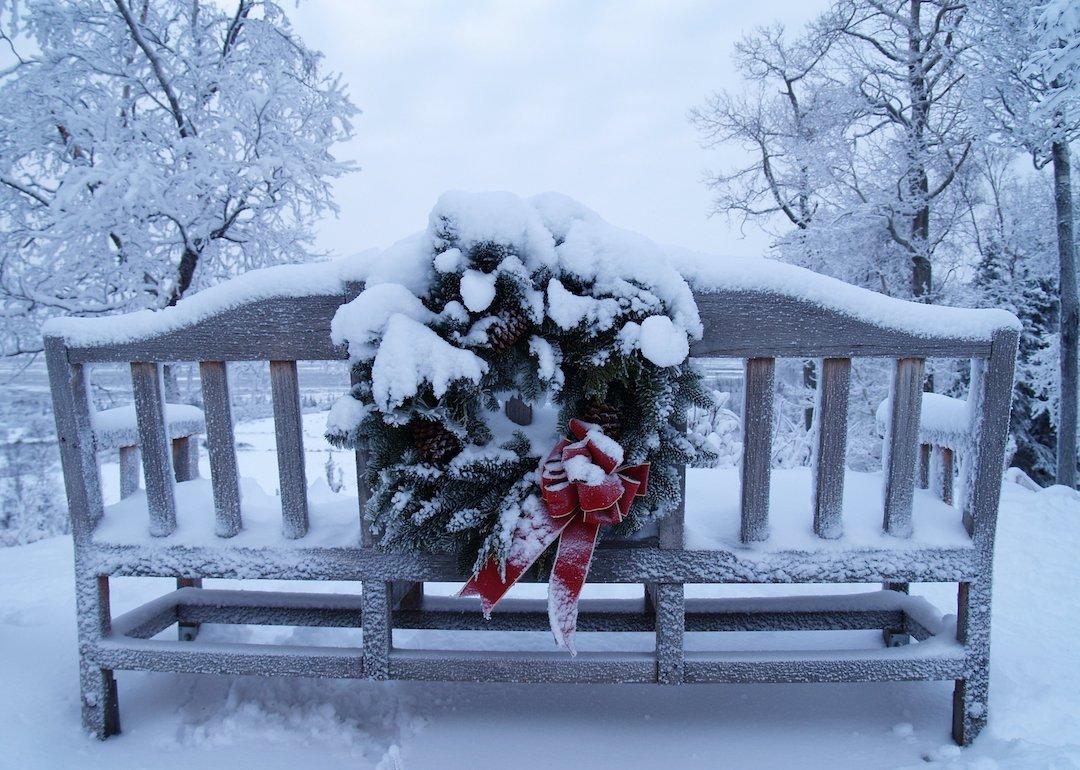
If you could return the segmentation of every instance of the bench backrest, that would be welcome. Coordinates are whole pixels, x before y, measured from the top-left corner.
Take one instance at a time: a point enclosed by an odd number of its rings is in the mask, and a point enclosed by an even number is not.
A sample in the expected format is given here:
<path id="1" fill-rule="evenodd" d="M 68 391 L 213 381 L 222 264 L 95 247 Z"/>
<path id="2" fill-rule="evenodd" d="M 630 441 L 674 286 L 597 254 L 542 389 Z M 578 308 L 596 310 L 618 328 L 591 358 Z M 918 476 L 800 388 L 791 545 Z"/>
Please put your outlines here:
<path id="1" fill-rule="evenodd" d="M 973 444 L 965 466 L 964 496 L 960 506 L 968 532 L 986 552 L 992 546 L 1008 422 L 1017 334 L 1015 320 L 1000 311 L 959 310 L 907 303 L 832 281 L 840 298 L 836 303 L 785 288 L 726 288 L 695 293 L 704 326 L 703 338 L 691 345 L 691 356 L 746 358 L 741 538 L 748 542 L 767 538 L 775 358 L 820 359 L 814 445 L 813 527 L 820 538 L 835 538 L 842 530 L 841 513 L 851 359 L 864 356 L 894 360 L 884 462 L 884 531 L 901 538 L 910 536 L 925 358 L 970 358 Z M 154 314 L 140 313 L 132 331 L 118 334 L 116 322 L 65 320 L 46 329 L 46 351 L 76 540 L 86 540 L 103 513 L 87 384 L 87 365 L 98 362 L 130 363 L 143 458 L 151 533 L 163 537 L 175 529 L 176 509 L 161 381 L 162 363 L 194 360 L 200 367 L 218 536 L 229 537 L 241 528 L 238 483 L 226 365 L 229 361 L 269 360 L 285 537 L 300 538 L 309 530 L 296 361 L 345 360 L 347 352 L 331 343 L 330 322 L 337 308 L 360 292 L 362 284 L 342 283 L 339 291 L 233 301 L 223 309 L 200 312 L 194 302 Z M 661 528 L 660 547 L 682 548 L 681 517 L 674 517 Z M 361 508 L 367 491 L 360 488 Z"/>

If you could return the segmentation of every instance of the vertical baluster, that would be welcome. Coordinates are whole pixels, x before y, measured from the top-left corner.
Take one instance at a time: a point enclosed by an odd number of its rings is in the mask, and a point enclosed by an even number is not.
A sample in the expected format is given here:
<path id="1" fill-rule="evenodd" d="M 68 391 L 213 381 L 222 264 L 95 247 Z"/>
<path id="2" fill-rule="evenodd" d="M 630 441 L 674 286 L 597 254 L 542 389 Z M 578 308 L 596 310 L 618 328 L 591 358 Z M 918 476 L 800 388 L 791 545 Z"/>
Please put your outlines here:
<path id="1" fill-rule="evenodd" d="M 954 499 L 954 461 L 955 455 L 953 450 L 947 447 L 939 446 L 934 446 L 931 479 L 931 484 L 934 495 L 946 503 L 952 504 Z"/>
<path id="2" fill-rule="evenodd" d="M 141 460 L 139 448 L 136 444 L 135 446 L 119 446 L 120 497 L 125 499 L 138 491 L 140 484 Z"/>
<path id="3" fill-rule="evenodd" d="M 827 358 L 822 361 L 817 391 L 817 406 L 815 410 L 817 429 L 814 445 L 814 531 L 820 538 L 834 539 L 841 537 L 843 532 L 842 511 L 846 453 L 847 421 L 851 361 L 847 358 Z"/>
<path id="4" fill-rule="evenodd" d="M 274 407 L 276 443 L 283 517 L 283 531 L 285 538 L 296 539 L 305 536 L 308 530 L 308 513 L 302 429 L 302 416 L 300 402 L 296 361 L 270 361 L 271 387 Z"/>
<path id="5" fill-rule="evenodd" d="M 922 397 L 924 362 L 922 358 L 902 358 L 896 362 L 890 395 L 891 409 L 885 444 L 884 471 L 885 475 L 883 528 L 888 534 L 906 539 L 912 535 L 912 510 Z"/>
<path id="6" fill-rule="evenodd" d="M 930 484 L 930 474 L 932 445 L 923 443 L 919 447 L 918 482 L 919 489 L 928 489 Z"/>
<path id="7" fill-rule="evenodd" d="M 171 439 L 172 457 L 175 476 L 177 482 L 189 481 L 198 478 L 197 451 L 198 436 L 182 436 Z"/>
<path id="8" fill-rule="evenodd" d="M 743 439 L 743 453 L 741 475 L 741 541 L 746 542 L 766 540 L 768 536 L 768 516 L 770 485 L 771 449 L 773 425 L 774 377 L 775 361 L 771 358 L 750 358 L 746 362 Z"/>
<path id="9" fill-rule="evenodd" d="M 242 529 L 239 482 L 231 405 L 226 363 L 221 361 L 200 362 L 200 376 L 204 406 L 207 435 L 207 442 L 215 507 L 215 533 L 220 537 L 232 537 Z"/>
<path id="10" fill-rule="evenodd" d="M 166 422 L 164 412 L 164 400 L 160 364 L 148 362 L 132 362 L 131 369 L 133 388 L 150 519 L 150 534 L 157 537 L 170 535 L 176 528 L 176 508 L 174 492 L 174 481 Z"/>

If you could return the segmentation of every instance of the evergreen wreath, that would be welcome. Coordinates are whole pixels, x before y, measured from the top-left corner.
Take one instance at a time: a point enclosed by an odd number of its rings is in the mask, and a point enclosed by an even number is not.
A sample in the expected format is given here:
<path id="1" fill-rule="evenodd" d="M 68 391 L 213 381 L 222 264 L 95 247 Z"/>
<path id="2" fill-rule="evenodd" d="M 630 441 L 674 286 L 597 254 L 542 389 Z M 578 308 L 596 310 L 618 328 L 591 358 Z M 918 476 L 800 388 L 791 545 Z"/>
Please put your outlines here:
<path id="1" fill-rule="evenodd" d="M 566 435 L 568 421 L 575 417 L 597 425 L 622 445 L 628 463 L 651 463 L 648 491 L 621 524 L 603 529 L 606 535 L 626 534 L 668 514 L 680 504 L 679 465 L 713 465 L 712 449 L 689 438 L 683 425 L 688 407 L 712 405 L 697 369 L 687 360 L 688 336 L 701 330 L 691 292 L 649 241 L 609 226 L 590 210 L 552 193 L 526 202 L 508 194 L 447 193 L 432 214 L 426 234 L 393 247 L 367 277 L 367 289 L 337 312 L 332 330 L 336 342 L 349 345 L 353 387 L 332 409 L 326 436 L 335 446 L 366 449 L 366 480 L 372 493 L 364 512 L 377 545 L 385 549 L 454 554 L 473 573 L 492 557 L 505 562 L 514 524 L 528 506 L 540 504 L 538 464 L 551 447 L 519 430 L 497 435 L 492 423 L 505 424 L 501 403 L 514 394 L 557 413 L 557 435 Z M 409 276 L 412 289 L 376 277 L 380 268 Z"/>

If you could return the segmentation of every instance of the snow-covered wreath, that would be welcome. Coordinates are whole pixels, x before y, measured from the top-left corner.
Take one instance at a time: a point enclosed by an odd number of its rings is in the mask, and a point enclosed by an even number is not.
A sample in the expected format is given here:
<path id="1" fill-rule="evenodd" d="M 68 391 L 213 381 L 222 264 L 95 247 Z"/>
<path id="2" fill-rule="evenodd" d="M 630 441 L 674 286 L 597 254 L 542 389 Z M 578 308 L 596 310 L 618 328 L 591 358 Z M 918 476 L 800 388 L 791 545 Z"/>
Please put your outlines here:
<path id="1" fill-rule="evenodd" d="M 557 641 L 571 648 L 577 599 L 596 537 L 631 532 L 670 513 L 680 502 L 678 466 L 711 463 L 710 448 L 694 444 L 683 428 L 688 406 L 710 404 L 697 372 L 688 362 L 689 338 L 701 336 L 701 325 L 690 288 L 652 241 L 607 224 L 592 211 L 562 195 L 546 194 L 526 201 L 506 193 L 446 193 L 431 213 L 427 230 L 371 257 L 363 293 L 337 311 L 332 328 L 335 343 L 348 345 L 354 386 L 331 410 L 327 437 L 338 446 L 366 449 L 370 495 L 365 514 L 378 547 L 454 554 L 474 576 L 462 593 L 481 595 L 485 611 L 553 544 L 558 543 L 550 575 L 552 622 Z M 532 405 L 532 422 L 522 427 L 509 419 L 503 405 L 514 396 Z"/>

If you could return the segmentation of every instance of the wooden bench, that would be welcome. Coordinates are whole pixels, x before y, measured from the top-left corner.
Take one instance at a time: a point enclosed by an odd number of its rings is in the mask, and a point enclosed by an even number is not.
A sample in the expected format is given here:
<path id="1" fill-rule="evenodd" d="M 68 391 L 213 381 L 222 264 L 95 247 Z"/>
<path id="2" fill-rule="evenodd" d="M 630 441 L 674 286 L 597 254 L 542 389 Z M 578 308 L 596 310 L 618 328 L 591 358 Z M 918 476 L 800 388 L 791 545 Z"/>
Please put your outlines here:
<path id="1" fill-rule="evenodd" d="M 94 438 L 96 449 L 101 452 L 117 449 L 120 479 L 120 496 L 125 498 L 135 493 L 140 487 L 140 466 L 139 437 L 136 410 L 134 404 L 98 411 L 93 416 Z M 177 481 L 185 481 L 198 477 L 198 436 L 205 432 L 205 422 L 202 410 L 189 404 L 165 404 L 164 414 L 167 435 L 171 441 L 173 470 Z"/>
<path id="2" fill-rule="evenodd" d="M 962 458 L 969 448 L 972 437 L 972 423 L 971 406 L 968 401 L 940 394 L 923 392 L 920 412 L 919 439 L 918 486 L 923 489 L 931 489 L 938 498 L 951 505 L 954 501 L 954 481 L 957 470 L 958 458 Z M 886 434 L 891 406 L 890 399 L 884 399 L 876 410 L 876 419 L 883 435 Z"/>
<path id="3" fill-rule="evenodd" d="M 740 542 L 714 549 L 686 548 L 682 512 L 665 520 L 652 538 L 636 542 L 605 542 L 592 563 L 589 582 L 642 585 L 640 598 L 582 600 L 580 634 L 643 631 L 655 637 L 649 650 L 563 652 L 542 650 L 412 649 L 393 644 L 393 629 L 483 630 L 485 634 L 548 628 L 544 602 L 511 598 L 485 623 L 475 600 L 428 595 L 425 581 L 463 582 L 466 577 L 451 557 L 383 552 L 372 547 L 361 517 L 368 490 L 360 488 L 355 535 L 327 546 L 309 515 L 296 361 L 344 360 L 347 353 L 330 342 L 330 321 L 338 306 L 356 296 L 362 286 L 331 278 L 285 287 L 279 297 L 246 277 L 227 291 L 194 296 L 172 309 L 134 319 L 120 335 L 107 319 L 67 320 L 47 326 L 45 345 L 75 543 L 82 714 L 85 726 L 102 738 L 120 730 L 114 670 L 126 670 L 460 681 L 701 683 L 953 680 L 953 738 L 968 744 L 987 721 L 992 559 L 1017 338 L 1016 322 L 999 311 L 962 311 L 892 302 L 887 321 L 868 316 L 864 309 L 825 306 L 791 290 L 737 286 L 696 292 L 706 333 L 692 345 L 692 356 L 746 359 L 744 446 L 738 509 Z M 919 456 L 924 358 L 970 358 L 972 421 L 965 471 L 962 542 L 940 545 L 913 538 L 913 505 Z M 812 495 L 804 514 L 813 547 L 775 548 L 769 521 L 775 361 L 783 357 L 820 359 Z M 130 363 L 146 488 L 147 537 L 122 543 L 102 538 L 101 521 L 111 515 L 102 501 L 87 378 L 96 362 Z M 280 488 L 280 538 L 270 545 L 245 530 L 241 507 L 226 362 L 270 360 Z M 845 531 L 844 483 L 849 380 L 853 356 L 893 360 L 878 540 L 851 546 Z M 173 361 L 199 361 L 211 478 L 177 485 L 172 471 L 159 367 Z M 913 637 L 914 644 L 835 653 L 705 650 L 685 645 L 686 632 L 868 629 Z M 356 647 L 308 647 L 152 639 L 177 622 L 195 630 L 199 623 L 310 625 L 363 629 Z M 685 584 L 850 583 L 877 585 L 863 594 L 762 599 L 686 598 Z M 363 581 L 361 595 L 196 589 L 205 578 L 341 581 Z M 108 604 L 111 576 L 167 576 L 184 581 L 178 589 L 115 619 Z M 182 517 L 214 516 L 214 542 L 190 542 L 177 527 L 179 490 L 211 483 L 214 510 L 181 510 Z M 909 582 L 941 582 L 959 585 L 955 624 L 906 590 Z M 936 321 L 933 333 L 901 323 L 907 312 Z M 952 323 L 961 312 L 971 324 Z M 833 282 L 845 297 L 852 288 Z"/>

